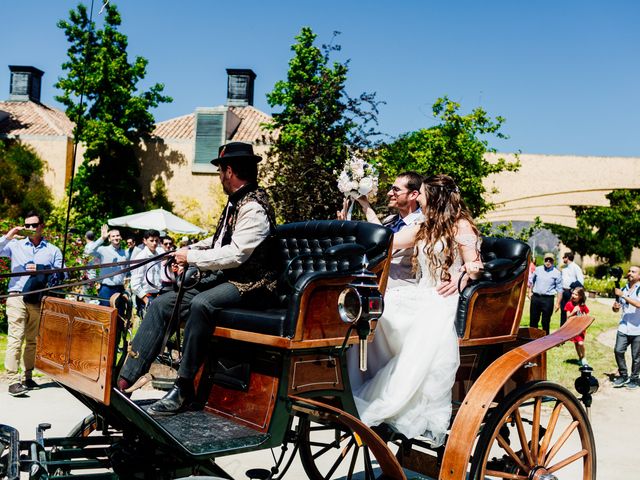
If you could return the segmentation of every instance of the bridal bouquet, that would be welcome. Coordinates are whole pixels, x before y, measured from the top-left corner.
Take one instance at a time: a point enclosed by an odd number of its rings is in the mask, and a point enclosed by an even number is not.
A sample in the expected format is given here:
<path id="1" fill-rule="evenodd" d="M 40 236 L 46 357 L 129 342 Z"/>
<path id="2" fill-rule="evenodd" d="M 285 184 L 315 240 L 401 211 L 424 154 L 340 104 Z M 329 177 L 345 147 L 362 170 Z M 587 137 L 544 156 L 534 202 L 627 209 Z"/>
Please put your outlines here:
<path id="1" fill-rule="evenodd" d="M 338 190 L 343 193 L 345 197 L 349 199 L 349 206 L 346 215 L 347 220 L 351 219 L 352 212 L 355 199 L 362 196 L 367 196 L 371 202 L 377 194 L 378 186 L 378 173 L 375 167 L 360 157 L 353 155 L 346 162 L 342 171 L 338 177 Z"/>
<path id="2" fill-rule="evenodd" d="M 345 196 L 355 200 L 358 197 L 365 195 L 372 201 L 377 194 L 378 186 L 378 173 L 375 167 L 361 158 L 354 155 L 346 162 L 344 167 L 338 178 L 338 188 Z"/>

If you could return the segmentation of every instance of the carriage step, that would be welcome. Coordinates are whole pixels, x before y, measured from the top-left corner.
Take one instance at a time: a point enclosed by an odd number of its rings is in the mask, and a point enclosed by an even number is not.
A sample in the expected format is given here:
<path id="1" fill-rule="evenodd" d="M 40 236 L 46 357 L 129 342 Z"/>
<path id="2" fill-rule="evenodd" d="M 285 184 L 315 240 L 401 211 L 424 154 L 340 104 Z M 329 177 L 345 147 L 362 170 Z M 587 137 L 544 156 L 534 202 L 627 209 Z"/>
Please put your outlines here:
<path id="1" fill-rule="evenodd" d="M 188 411 L 173 416 L 159 417 L 153 417 L 164 429 L 190 452 L 195 455 L 201 455 L 210 452 L 222 453 L 227 450 L 236 450 L 245 448 L 254 449 L 260 446 L 270 438 L 269 434 L 259 432 L 233 420 L 216 415 L 206 411 Z"/>

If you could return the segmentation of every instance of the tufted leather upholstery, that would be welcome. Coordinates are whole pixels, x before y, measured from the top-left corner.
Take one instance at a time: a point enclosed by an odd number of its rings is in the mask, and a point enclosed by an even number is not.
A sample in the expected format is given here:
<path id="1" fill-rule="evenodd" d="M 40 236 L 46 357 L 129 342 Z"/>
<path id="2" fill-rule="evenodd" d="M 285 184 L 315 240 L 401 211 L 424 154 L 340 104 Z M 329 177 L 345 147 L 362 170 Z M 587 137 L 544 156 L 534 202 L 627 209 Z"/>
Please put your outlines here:
<path id="1" fill-rule="evenodd" d="M 302 293 L 312 281 L 322 278 L 333 278 L 347 275 L 361 269 L 361 255 L 328 255 L 324 252 L 331 246 L 353 243 L 364 246 L 370 268 L 377 265 L 386 258 L 392 232 L 386 228 L 372 223 L 331 220 L 333 221 L 311 221 L 287 224 L 277 227 L 273 243 L 273 254 L 277 256 L 280 275 L 278 286 L 279 299 L 276 308 L 257 311 L 239 308 L 224 309 L 219 316 L 218 325 L 224 327 L 286 337 L 293 336 Z"/>
<path id="2" fill-rule="evenodd" d="M 505 238 L 482 237 L 481 256 L 484 266 L 484 271 L 481 278 L 468 284 L 461 294 L 458 306 L 456 321 L 456 329 L 460 338 L 464 334 L 468 315 L 469 301 L 474 293 L 489 287 L 494 287 L 507 284 L 520 275 L 528 266 L 528 261 L 530 253 L 530 247 L 524 242 L 515 239 Z"/>

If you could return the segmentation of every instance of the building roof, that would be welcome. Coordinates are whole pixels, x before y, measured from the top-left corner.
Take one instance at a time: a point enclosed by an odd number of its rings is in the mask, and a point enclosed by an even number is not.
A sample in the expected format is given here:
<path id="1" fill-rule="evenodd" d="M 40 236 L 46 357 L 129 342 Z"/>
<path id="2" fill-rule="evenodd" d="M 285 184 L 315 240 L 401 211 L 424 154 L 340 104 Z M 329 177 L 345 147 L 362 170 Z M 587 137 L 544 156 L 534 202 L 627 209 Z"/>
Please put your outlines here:
<path id="1" fill-rule="evenodd" d="M 58 109 L 39 103 L 31 101 L 4 101 L 0 103 L 0 135 L 17 135 L 15 136 L 34 135 L 67 136 L 72 137 L 74 123 L 70 121 L 64 112 Z M 1 115 L 4 111 L 8 115 Z"/>
<path id="2" fill-rule="evenodd" d="M 240 123 L 233 135 L 229 140 L 234 141 L 240 141 L 254 143 L 262 138 L 266 131 L 261 128 L 260 124 L 271 121 L 272 117 L 252 106 L 246 106 L 244 107 L 229 107 L 229 109 L 241 119 Z M 153 135 L 161 138 L 184 139 L 191 139 L 195 138 L 195 113 L 190 114 L 178 117 L 157 123 Z"/>

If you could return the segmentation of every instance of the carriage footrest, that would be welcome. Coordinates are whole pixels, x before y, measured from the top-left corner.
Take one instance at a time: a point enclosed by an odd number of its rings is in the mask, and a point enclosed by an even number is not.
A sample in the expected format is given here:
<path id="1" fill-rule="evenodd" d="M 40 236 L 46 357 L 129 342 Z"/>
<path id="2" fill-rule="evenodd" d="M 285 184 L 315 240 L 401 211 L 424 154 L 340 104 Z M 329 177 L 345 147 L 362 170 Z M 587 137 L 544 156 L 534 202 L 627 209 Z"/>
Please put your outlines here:
<path id="1" fill-rule="evenodd" d="M 213 452 L 222 453 L 226 450 L 235 450 L 243 448 L 254 448 L 264 443 L 270 438 L 269 434 L 257 432 L 257 431 L 226 418 L 204 411 L 187 411 L 177 415 L 164 417 L 157 416 L 152 417 L 190 452 L 197 455 Z"/>

